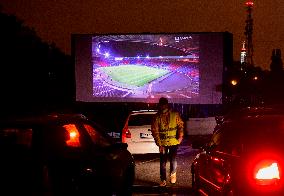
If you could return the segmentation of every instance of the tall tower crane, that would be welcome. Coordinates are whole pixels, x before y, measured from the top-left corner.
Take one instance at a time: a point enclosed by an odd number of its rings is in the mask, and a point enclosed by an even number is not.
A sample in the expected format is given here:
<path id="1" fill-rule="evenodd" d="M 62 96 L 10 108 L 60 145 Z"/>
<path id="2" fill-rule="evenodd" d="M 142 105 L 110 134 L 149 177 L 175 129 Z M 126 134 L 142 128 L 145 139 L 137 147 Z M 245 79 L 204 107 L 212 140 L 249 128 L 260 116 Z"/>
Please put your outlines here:
<path id="1" fill-rule="evenodd" d="M 253 59 L 253 42 L 252 38 L 253 30 L 253 24 L 252 11 L 254 3 L 253 2 L 248 0 L 245 4 L 247 9 L 247 16 L 245 30 L 244 35 L 245 33 L 246 41 L 246 62 L 248 65 L 252 65 L 254 64 Z"/>

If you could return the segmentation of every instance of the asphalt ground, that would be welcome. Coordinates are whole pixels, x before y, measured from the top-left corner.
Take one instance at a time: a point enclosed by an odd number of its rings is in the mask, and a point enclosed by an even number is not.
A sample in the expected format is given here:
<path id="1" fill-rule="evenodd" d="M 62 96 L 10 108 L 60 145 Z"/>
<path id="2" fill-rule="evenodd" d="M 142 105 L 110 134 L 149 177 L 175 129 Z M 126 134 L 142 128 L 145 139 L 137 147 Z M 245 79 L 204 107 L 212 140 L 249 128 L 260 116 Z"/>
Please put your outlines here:
<path id="1" fill-rule="evenodd" d="M 178 150 L 177 159 L 178 164 L 177 169 L 177 181 L 175 184 L 171 184 L 168 177 L 166 187 L 159 187 L 160 179 L 160 171 L 159 154 L 138 155 L 134 155 L 136 166 L 134 188 L 133 196 L 149 195 L 160 195 L 183 196 L 194 195 L 192 190 L 191 181 L 191 176 L 190 167 L 193 160 L 196 154 L 200 151 L 196 149 L 192 149 L 191 144 L 190 138 L 186 137 L 183 141 Z M 169 176 L 169 161 L 167 164 L 167 171 Z"/>

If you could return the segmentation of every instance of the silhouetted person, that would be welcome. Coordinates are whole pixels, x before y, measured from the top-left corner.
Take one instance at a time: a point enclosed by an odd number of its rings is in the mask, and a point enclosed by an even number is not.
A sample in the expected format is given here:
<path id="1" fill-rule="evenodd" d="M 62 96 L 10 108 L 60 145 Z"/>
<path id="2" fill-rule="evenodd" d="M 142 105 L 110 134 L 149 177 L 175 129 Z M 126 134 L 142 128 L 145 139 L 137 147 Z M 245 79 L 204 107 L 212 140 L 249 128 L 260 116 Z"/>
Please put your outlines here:
<path id="1" fill-rule="evenodd" d="M 177 160 L 176 159 L 177 151 L 178 147 L 182 140 L 184 135 L 184 123 L 180 116 L 179 112 L 174 111 L 169 107 L 167 98 L 162 97 L 159 101 L 158 108 L 158 112 L 154 117 L 151 129 L 153 137 L 154 137 L 156 144 L 159 148 L 160 154 L 160 177 L 161 181 L 160 186 L 166 186 L 166 164 L 169 157 L 170 163 L 170 181 L 172 184 L 176 183 Z"/>

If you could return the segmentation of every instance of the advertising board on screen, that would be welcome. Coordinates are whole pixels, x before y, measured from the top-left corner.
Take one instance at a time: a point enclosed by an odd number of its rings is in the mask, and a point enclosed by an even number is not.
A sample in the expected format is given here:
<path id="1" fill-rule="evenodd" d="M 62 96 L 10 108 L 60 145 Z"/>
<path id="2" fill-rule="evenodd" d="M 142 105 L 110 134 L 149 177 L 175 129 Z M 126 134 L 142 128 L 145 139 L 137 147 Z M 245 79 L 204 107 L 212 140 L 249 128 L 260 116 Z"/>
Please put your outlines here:
<path id="1" fill-rule="evenodd" d="M 222 101 L 222 91 L 218 90 L 218 86 L 222 85 L 224 61 L 224 42 L 226 41 L 223 33 L 163 33 L 159 34 L 144 33 L 140 34 L 95 34 L 91 35 L 81 34 L 72 35 L 72 53 L 75 59 L 76 93 L 76 100 L 84 102 L 135 102 L 156 103 L 160 97 L 167 97 L 171 103 L 197 104 L 220 104 Z"/>

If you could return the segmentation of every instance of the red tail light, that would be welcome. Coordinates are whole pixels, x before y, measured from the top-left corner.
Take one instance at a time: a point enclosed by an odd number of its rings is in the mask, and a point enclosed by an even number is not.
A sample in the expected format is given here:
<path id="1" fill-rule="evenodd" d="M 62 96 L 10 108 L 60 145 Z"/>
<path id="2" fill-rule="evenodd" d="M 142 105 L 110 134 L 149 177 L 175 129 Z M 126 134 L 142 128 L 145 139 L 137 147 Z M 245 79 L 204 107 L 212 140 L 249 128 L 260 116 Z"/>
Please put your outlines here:
<path id="1" fill-rule="evenodd" d="M 276 179 L 280 179 L 279 172 L 278 164 L 274 162 L 273 163 L 269 165 L 265 165 L 261 168 L 259 168 L 256 174 L 255 178 L 259 180 L 263 180 Z"/>
<path id="2" fill-rule="evenodd" d="M 258 151 L 254 152 L 254 156 L 250 155 L 249 159 L 246 159 L 247 167 L 249 175 L 249 187 L 254 191 L 261 193 L 261 195 L 276 195 L 273 194 L 283 190 L 284 186 L 283 181 L 282 170 L 283 162 L 282 153 L 275 149 L 268 148 L 264 150 L 259 148 Z"/>
<path id="3" fill-rule="evenodd" d="M 64 130 L 67 130 L 69 134 L 69 138 L 66 142 L 67 145 L 69 146 L 76 147 L 80 147 L 79 132 L 74 124 L 70 124 L 62 126 L 66 129 Z"/>
<path id="4" fill-rule="evenodd" d="M 129 127 L 127 127 L 123 129 L 122 134 L 122 142 L 125 143 L 126 143 L 126 138 L 131 138 L 131 133 L 128 128 Z"/>
<path id="5" fill-rule="evenodd" d="M 271 161 L 262 161 L 257 164 L 254 171 L 254 175 L 255 183 L 258 185 L 266 186 L 269 185 L 275 185 L 279 184 L 281 175 L 280 174 L 279 164 L 275 161 L 269 160 Z"/>
<path id="6" fill-rule="evenodd" d="M 131 133 L 128 129 L 126 132 L 126 138 L 131 138 Z"/>

